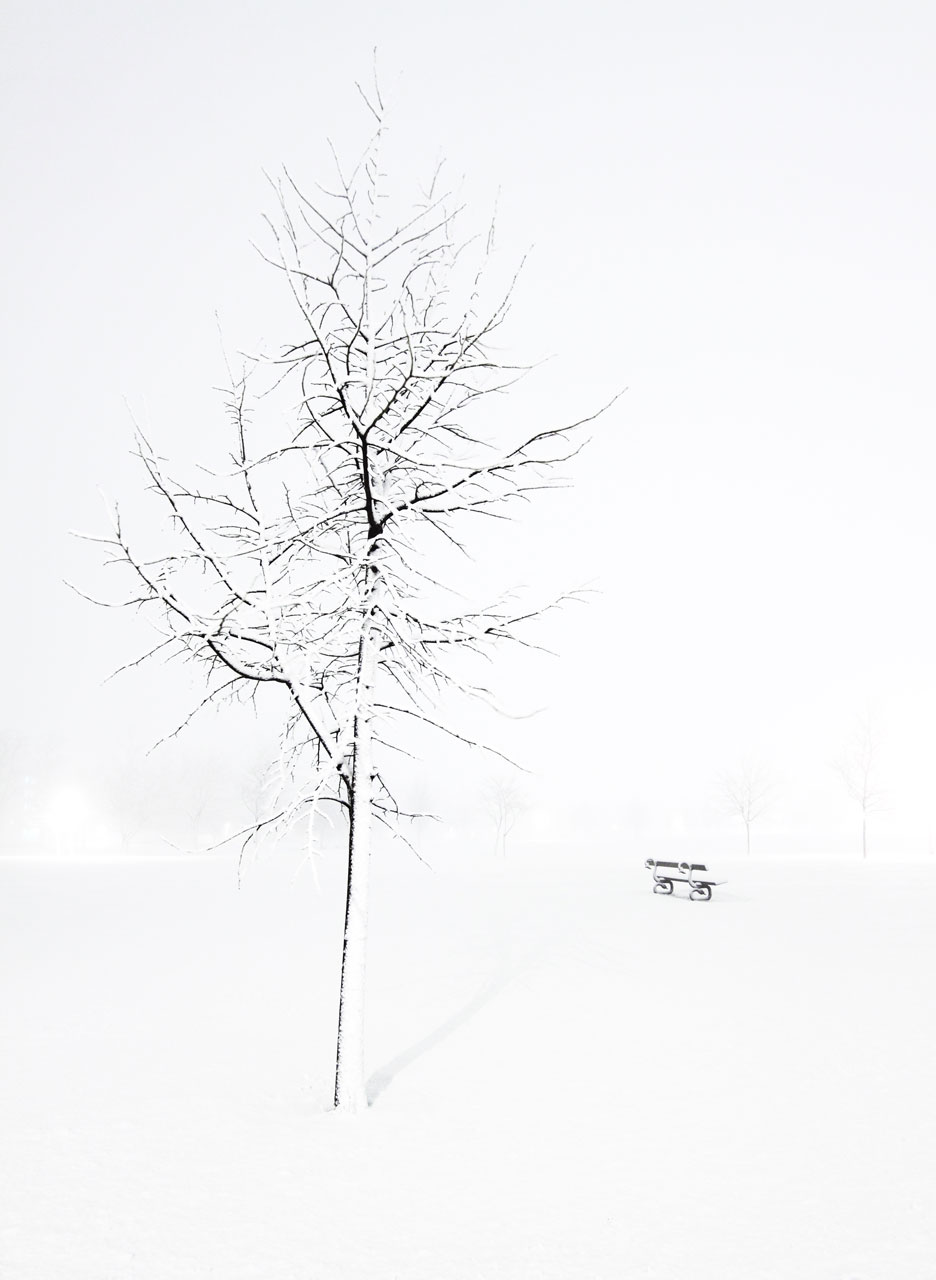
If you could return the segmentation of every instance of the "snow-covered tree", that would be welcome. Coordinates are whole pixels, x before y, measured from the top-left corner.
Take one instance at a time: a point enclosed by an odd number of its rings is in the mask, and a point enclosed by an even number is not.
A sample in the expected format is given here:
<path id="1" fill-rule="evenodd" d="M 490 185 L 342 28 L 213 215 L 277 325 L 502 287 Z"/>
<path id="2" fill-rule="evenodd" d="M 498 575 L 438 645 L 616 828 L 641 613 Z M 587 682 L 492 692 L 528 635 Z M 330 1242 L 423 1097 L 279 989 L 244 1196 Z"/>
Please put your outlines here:
<path id="1" fill-rule="evenodd" d="M 871 813 L 886 806 L 886 795 L 879 783 L 878 768 L 880 749 L 880 735 L 878 724 L 868 710 L 858 721 L 846 746 L 834 765 L 844 784 L 850 798 L 861 808 L 861 851 L 863 860 L 867 858 L 868 848 L 868 818 Z"/>
<path id="2" fill-rule="evenodd" d="M 485 802 L 495 828 L 494 853 L 506 857 L 508 839 L 520 816 L 527 806 L 523 789 L 516 777 L 501 774 L 488 780 L 484 789 Z"/>
<path id="3" fill-rule="evenodd" d="M 477 410 L 519 375 L 492 352 L 492 339 L 506 316 L 510 291 L 493 307 L 482 309 L 481 276 L 491 244 L 477 246 L 478 267 L 468 269 L 473 242 L 457 239 L 458 208 L 436 182 L 405 216 L 386 221 L 381 165 L 382 107 L 378 97 L 370 104 L 377 127 L 360 163 L 347 175 L 338 167 L 335 192 L 307 196 L 286 173 L 278 183 L 270 262 L 278 269 L 294 304 L 298 330 L 275 356 L 232 374 L 226 396 L 232 442 L 231 455 L 195 480 L 179 478 L 140 432 L 137 452 L 150 488 L 170 518 L 162 543 L 153 551 L 142 550 L 117 513 L 108 545 L 136 582 L 124 602 L 147 610 L 163 634 L 157 649 L 202 664 L 208 689 L 197 707 L 277 690 L 286 717 L 268 812 L 246 835 L 279 834 L 331 807 L 347 818 L 347 877 L 334 1098 L 336 1108 L 355 1111 L 366 1105 L 363 1053 L 363 1008 L 369 860 L 375 822 L 401 832 L 402 813 L 381 766 L 403 723 L 417 721 L 461 736 L 439 718 L 438 698 L 451 689 L 486 696 L 469 678 L 462 656 L 514 638 L 542 608 L 500 602 L 469 609 L 446 607 L 446 593 L 460 585 L 458 566 L 468 520 L 509 515 L 514 504 L 551 482 L 556 468 L 580 450 L 584 422 L 517 432 L 512 442 L 488 438 Z M 292 419 L 270 409 L 287 395 Z"/>
<path id="4" fill-rule="evenodd" d="M 769 804 L 773 790 L 773 783 L 770 776 L 757 761 L 747 758 L 736 772 L 723 774 L 720 780 L 720 794 L 723 805 L 728 813 L 741 819 L 744 825 L 746 854 L 751 855 L 751 832 L 754 822 L 762 815 Z"/>

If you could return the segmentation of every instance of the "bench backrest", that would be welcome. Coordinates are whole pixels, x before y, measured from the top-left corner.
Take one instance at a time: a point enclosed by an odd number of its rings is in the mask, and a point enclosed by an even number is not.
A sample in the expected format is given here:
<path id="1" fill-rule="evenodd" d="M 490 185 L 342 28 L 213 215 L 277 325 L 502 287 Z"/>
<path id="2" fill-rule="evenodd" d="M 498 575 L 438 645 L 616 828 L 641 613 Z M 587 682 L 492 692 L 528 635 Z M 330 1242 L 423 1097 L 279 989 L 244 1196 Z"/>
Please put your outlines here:
<path id="1" fill-rule="evenodd" d="M 670 869 L 679 872 L 687 877 L 692 876 L 696 872 L 707 872 L 707 867 L 703 864 L 691 864 L 686 862 L 658 861 L 648 858 L 645 863 L 646 868 L 652 870 L 658 868 Z"/>

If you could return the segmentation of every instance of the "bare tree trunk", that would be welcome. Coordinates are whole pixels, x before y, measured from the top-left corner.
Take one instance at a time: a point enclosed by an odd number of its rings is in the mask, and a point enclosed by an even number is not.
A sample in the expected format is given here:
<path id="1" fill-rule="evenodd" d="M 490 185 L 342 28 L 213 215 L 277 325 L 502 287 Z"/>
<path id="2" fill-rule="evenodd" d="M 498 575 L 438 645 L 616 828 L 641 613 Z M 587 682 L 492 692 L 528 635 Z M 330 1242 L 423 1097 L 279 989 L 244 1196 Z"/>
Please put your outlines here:
<path id="1" fill-rule="evenodd" d="M 745 825 L 746 827 L 746 852 L 747 856 L 750 856 L 751 848 L 751 824 L 748 820 Z"/>
<path id="2" fill-rule="evenodd" d="M 339 1003 L 334 1102 L 336 1110 L 355 1113 L 367 1108 L 364 1066 L 364 1003 L 368 899 L 373 801 L 373 742 L 372 711 L 379 647 L 379 634 L 374 618 L 376 583 L 369 593 L 359 651 L 358 690 L 354 729 L 354 754 L 351 786 L 347 889 Z"/>
<path id="3" fill-rule="evenodd" d="M 866 861 L 867 855 L 867 840 L 866 836 L 867 830 L 867 820 L 866 811 L 863 811 L 862 822 L 862 859 Z"/>

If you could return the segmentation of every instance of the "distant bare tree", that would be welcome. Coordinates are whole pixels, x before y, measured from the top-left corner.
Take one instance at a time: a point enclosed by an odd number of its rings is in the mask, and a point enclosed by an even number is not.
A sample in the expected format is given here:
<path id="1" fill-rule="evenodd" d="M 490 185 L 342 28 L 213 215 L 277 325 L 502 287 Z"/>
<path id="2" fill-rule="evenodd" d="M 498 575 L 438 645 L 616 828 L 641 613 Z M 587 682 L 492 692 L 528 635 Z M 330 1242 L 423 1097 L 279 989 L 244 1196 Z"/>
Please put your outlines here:
<path id="1" fill-rule="evenodd" d="M 2 731 L 0 735 L 0 842 L 18 848 L 35 842 L 39 839 L 41 823 L 41 801 L 49 786 L 49 765 L 55 754 L 48 744 L 38 742 L 19 732 Z"/>
<path id="2" fill-rule="evenodd" d="M 880 728 L 869 711 L 859 719 L 845 748 L 833 766 L 840 776 L 851 799 L 859 805 L 861 812 L 861 843 L 862 859 L 867 859 L 868 847 L 867 833 L 869 814 L 884 808 L 886 804 L 886 794 L 878 784 L 877 772 L 880 747 Z"/>
<path id="3" fill-rule="evenodd" d="M 469 740 L 440 720 L 440 696 L 453 689 L 489 700 L 460 655 L 482 655 L 499 642 L 523 639 L 523 628 L 543 607 L 517 604 L 509 596 L 473 608 L 445 599 L 461 585 L 467 524 L 482 517 L 505 518 L 580 450 L 588 415 L 566 426 L 528 425 L 502 439 L 477 422 L 477 409 L 513 384 L 519 373 L 493 347 L 510 299 L 482 305 L 482 274 L 491 244 L 464 240 L 456 235 L 457 206 L 436 180 L 405 215 L 390 214 L 381 164 L 382 108 L 378 95 L 369 105 L 377 122 L 373 139 L 355 169 L 336 172 L 333 191 L 302 192 L 287 173 L 278 185 L 270 257 L 295 308 L 298 329 L 273 361 L 262 399 L 249 393 L 247 376 L 232 374 L 226 398 L 231 427 L 231 452 L 191 480 L 176 476 L 141 433 L 137 445 L 146 484 L 168 517 L 161 544 L 145 551 L 117 518 L 107 545 L 134 582 L 122 602 L 149 612 L 163 637 L 156 651 L 202 665 L 209 688 L 201 704 L 279 695 L 286 713 L 280 746 L 280 786 L 266 818 L 247 827 L 247 839 L 263 830 L 281 834 L 330 804 L 347 818 L 347 881 L 334 1094 L 337 1110 L 365 1107 L 363 1016 L 369 860 L 375 822 L 399 832 L 403 813 L 389 787 L 384 753 L 407 748 L 402 726 L 414 722 Z"/>
<path id="4" fill-rule="evenodd" d="M 15 800 L 21 767 L 20 762 L 22 751 L 17 737 L 3 730 L 0 734 L 0 829 L 15 828 L 18 816 Z"/>
<path id="5" fill-rule="evenodd" d="M 118 759 L 104 763 L 101 770 L 104 781 L 105 800 L 110 816 L 116 825 L 119 835 L 121 850 L 125 853 L 131 850 L 136 839 L 146 828 L 150 811 L 149 798 L 153 783 L 152 776 L 144 772 L 144 765 L 130 748 L 125 747 Z"/>
<path id="6" fill-rule="evenodd" d="M 275 787 L 276 783 L 269 762 L 260 758 L 255 758 L 250 764 L 242 769 L 239 774 L 238 785 L 239 794 L 254 829 L 261 824 L 268 807 L 268 797 Z"/>
<path id="7" fill-rule="evenodd" d="M 206 845 L 210 846 L 212 840 L 211 827 L 207 820 L 218 792 L 219 772 L 212 762 L 205 762 L 187 778 L 186 792 L 188 825 L 188 838 L 192 852 L 201 852 Z"/>
<path id="8" fill-rule="evenodd" d="M 508 838 L 521 814 L 527 807 L 524 793 L 521 785 L 516 778 L 505 775 L 500 775 L 489 780 L 485 787 L 486 806 L 495 824 L 495 854 L 506 856 Z"/>
<path id="9" fill-rule="evenodd" d="M 751 855 L 751 827 L 769 806 L 774 784 L 769 774 L 754 760 L 746 759 L 737 772 L 723 774 L 719 781 L 721 799 L 726 811 L 742 820 L 745 829 L 746 855 Z"/>

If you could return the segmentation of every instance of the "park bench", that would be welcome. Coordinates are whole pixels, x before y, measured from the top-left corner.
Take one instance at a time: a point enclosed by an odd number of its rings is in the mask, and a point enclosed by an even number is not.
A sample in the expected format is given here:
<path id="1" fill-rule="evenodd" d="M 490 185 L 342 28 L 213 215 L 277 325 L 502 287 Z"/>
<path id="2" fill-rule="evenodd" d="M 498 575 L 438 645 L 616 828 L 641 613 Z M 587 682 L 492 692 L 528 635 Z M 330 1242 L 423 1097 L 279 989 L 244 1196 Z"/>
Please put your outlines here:
<path id="1" fill-rule="evenodd" d="M 711 900 L 713 887 L 724 882 L 710 879 L 705 865 L 680 862 L 657 861 L 649 857 L 644 865 L 653 872 L 654 881 L 653 892 L 662 895 L 672 895 L 676 883 L 684 883 L 690 886 L 689 899 L 699 901 Z"/>

